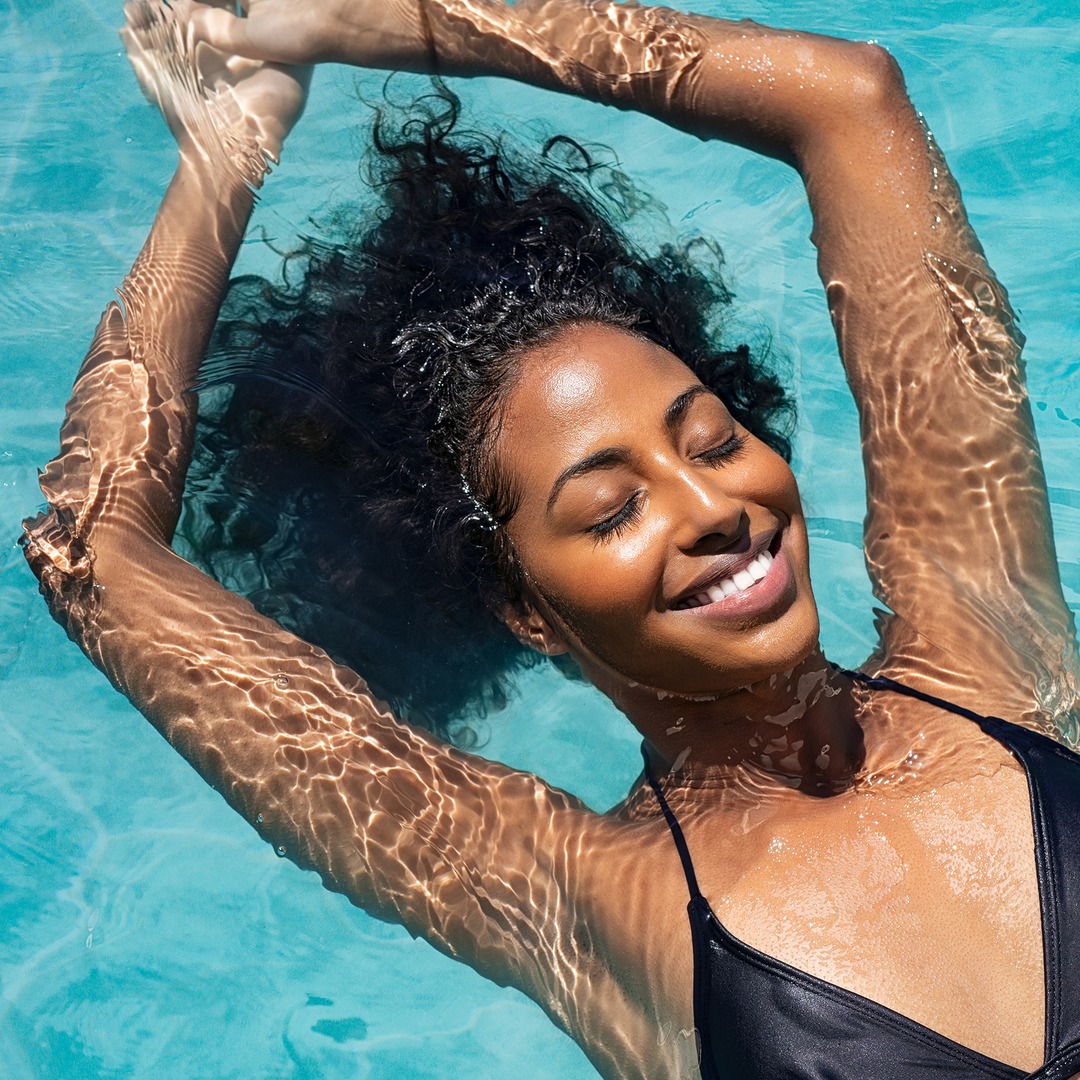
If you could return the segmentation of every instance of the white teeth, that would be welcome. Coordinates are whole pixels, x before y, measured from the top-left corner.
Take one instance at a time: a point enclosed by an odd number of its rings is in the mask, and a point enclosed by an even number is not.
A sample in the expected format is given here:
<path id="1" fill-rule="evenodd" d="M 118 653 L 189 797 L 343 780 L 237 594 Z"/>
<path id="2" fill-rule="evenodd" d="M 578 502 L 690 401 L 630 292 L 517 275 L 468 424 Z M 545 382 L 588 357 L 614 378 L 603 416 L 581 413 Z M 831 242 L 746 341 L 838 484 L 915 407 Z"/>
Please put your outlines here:
<path id="1" fill-rule="evenodd" d="M 737 572 L 730 578 L 726 578 L 683 602 L 680 606 L 684 608 L 693 608 L 717 602 L 749 588 L 766 577 L 774 560 L 773 555 L 766 549 L 753 559 L 744 569 Z"/>

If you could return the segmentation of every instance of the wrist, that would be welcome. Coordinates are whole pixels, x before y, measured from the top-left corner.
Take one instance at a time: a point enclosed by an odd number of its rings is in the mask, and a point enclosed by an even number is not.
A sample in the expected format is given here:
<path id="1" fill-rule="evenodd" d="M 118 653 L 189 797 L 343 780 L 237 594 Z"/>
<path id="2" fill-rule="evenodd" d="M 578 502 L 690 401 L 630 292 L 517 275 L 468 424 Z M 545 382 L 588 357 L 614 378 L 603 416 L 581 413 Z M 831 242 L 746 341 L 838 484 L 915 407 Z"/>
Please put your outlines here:
<path id="1" fill-rule="evenodd" d="M 238 230 L 243 231 L 254 205 L 257 187 L 261 186 L 262 178 L 256 183 L 252 183 L 253 171 L 240 170 L 232 161 L 224 162 L 219 157 L 207 155 L 197 146 L 181 145 L 179 158 L 170 187 L 170 199 L 179 202 L 187 212 L 195 216 L 206 214 L 224 222 L 233 222 Z M 263 176 L 269 170 L 263 159 Z"/>

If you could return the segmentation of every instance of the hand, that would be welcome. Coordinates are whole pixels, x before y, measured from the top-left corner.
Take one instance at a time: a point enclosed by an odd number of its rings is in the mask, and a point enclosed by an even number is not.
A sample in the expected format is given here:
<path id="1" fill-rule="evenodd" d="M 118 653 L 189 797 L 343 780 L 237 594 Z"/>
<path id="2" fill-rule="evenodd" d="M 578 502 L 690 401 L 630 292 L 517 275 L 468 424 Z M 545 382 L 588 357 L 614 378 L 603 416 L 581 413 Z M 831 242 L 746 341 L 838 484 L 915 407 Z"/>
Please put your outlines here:
<path id="1" fill-rule="evenodd" d="M 198 36 L 224 52 L 277 63 L 300 64 L 334 61 L 368 67 L 417 70 L 431 69 L 432 50 L 422 6 L 427 0 L 247 0 L 246 15 L 239 17 L 221 8 L 206 4 L 192 4 L 191 22 Z"/>
<path id="2" fill-rule="evenodd" d="M 205 160 L 232 165 L 248 183 L 258 186 L 267 170 L 266 157 L 277 162 L 284 139 L 302 113 L 311 69 L 293 68 L 228 54 L 199 39 L 191 0 L 174 0 L 168 7 L 163 0 L 130 0 L 126 7 L 127 24 L 121 31 L 128 55 L 145 94 L 156 102 L 184 154 L 197 153 Z"/>

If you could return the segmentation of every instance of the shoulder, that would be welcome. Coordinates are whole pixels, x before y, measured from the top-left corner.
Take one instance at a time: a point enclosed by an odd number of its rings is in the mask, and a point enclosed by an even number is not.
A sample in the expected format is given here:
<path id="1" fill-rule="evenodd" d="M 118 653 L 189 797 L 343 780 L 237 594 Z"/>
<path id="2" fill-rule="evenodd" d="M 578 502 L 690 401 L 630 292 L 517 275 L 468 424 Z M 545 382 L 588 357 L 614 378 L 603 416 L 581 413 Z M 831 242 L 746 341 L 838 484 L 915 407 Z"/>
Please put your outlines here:
<path id="1" fill-rule="evenodd" d="M 881 647 L 864 667 L 868 674 L 881 675 L 984 716 L 994 716 L 1037 731 L 1075 748 L 1078 743 L 1077 735 L 1080 724 L 1080 693 L 1069 658 L 1040 655 L 1031 642 L 1015 641 L 1005 634 L 965 635 L 958 625 L 953 640 L 933 640 L 919 633 L 901 617 L 890 613 L 879 618 Z"/>

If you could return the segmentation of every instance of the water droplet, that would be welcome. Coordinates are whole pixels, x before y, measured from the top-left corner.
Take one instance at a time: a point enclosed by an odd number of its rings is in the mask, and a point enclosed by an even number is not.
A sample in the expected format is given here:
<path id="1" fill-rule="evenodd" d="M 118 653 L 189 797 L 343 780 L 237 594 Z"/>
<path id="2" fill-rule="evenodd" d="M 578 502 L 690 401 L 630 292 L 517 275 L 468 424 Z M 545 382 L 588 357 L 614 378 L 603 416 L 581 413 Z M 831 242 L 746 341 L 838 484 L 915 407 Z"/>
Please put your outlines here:
<path id="1" fill-rule="evenodd" d="M 256 824 L 262 824 L 264 820 L 263 816 L 260 812 L 257 816 L 255 820 Z"/>
<path id="2" fill-rule="evenodd" d="M 279 674 L 274 677 L 275 686 L 279 689 L 286 689 L 289 685 L 289 678 L 283 674 Z"/>
<path id="3" fill-rule="evenodd" d="M 286 849 L 283 845 L 279 845 L 275 847 L 275 853 L 280 857 L 286 857 Z"/>

